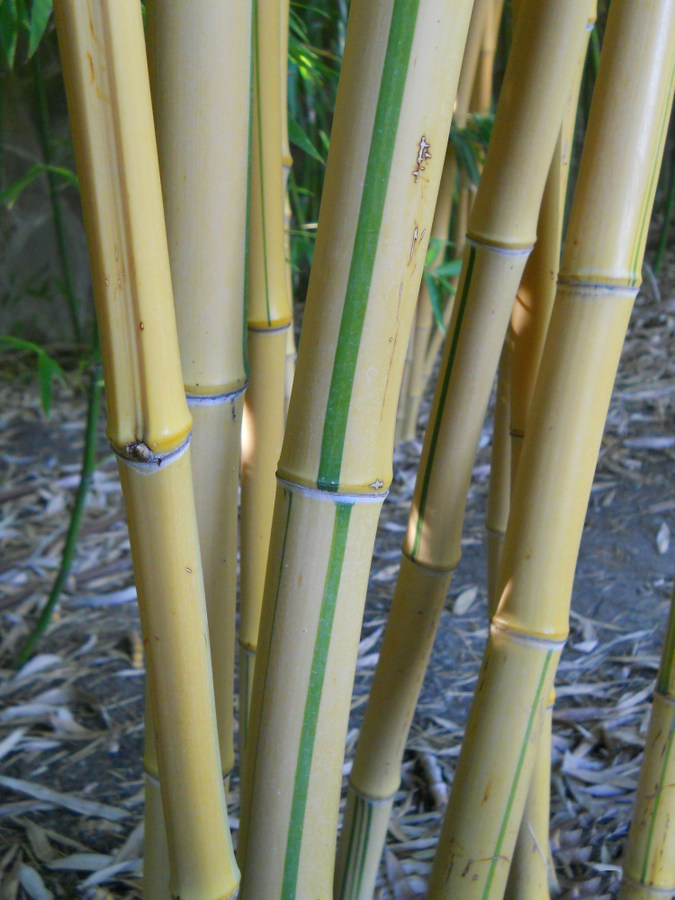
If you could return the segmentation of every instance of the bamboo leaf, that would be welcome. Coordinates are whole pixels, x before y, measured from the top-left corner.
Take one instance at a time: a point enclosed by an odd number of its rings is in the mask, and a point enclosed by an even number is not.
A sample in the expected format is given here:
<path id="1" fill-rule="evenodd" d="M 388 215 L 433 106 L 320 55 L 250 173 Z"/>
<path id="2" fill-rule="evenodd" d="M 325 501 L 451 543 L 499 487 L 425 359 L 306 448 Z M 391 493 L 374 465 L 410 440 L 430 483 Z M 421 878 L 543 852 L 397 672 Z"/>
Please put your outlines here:
<path id="1" fill-rule="evenodd" d="M 325 165 L 325 160 L 309 139 L 296 120 L 292 115 L 289 119 L 289 140 L 295 145 L 311 156 L 323 165 Z"/>
<path id="2" fill-rule="evenodd" d="M 425 272 L 424 275 L 435 321 L 438 326 L 445 335 L 446 331 L 443 314 L 442 300 L 439 288 L 439 281 L 429 272 Z"/>
<path id="3" fill-rule="evenodd" d="M 5 346 L 13 349 L 29 351 L 36 354 L 42 406 L 45 414 L 48 418 L 51 411 L 52 389 L 52 381 L 56 378 L 63 380 L 63 373 L 61 368 L 54 358 L 49 355 L 43 348 L 32 342 L 7 335 L 0 335 L 0 347 Z"/>
<path id="4" fill-rule="evenodd" d="M 69 169 L 64 167 L 40 163 L 33 166 L 20 178 L 15 182 L 0 195 L 0 202 L 6 205 L 8 209 L 12 208 L 23 191 L 37 178 L 45 173 L 50 172 L 59 176 L 68 184 L 79 191 L 79 184 L 76 174 Z"/>
<path id="5" fill-rule="evenodd" d="M 29 33 L 29 43 L 27 57 L 29 60 L 37 49 L 43 37 L 49 21 L 52 11 L 52 0 L 33 0 L 30 20 Z"/>
<path id="6" fill-rule="evenodd" d="M 0 0 L 0 47 L 8 67 L 11 71 L 14 65 L 18 37 L 19 25 L 18 15 L 16 5 L 16 0 Z"/>

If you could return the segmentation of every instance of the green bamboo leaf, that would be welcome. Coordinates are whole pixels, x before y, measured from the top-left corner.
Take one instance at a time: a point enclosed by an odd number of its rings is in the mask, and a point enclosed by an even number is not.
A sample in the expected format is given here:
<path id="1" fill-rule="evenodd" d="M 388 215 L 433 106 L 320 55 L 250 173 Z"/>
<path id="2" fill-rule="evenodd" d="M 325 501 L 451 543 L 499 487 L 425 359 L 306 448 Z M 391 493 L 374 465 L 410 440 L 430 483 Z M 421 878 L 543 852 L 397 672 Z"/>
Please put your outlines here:
<path id="1" fill-rule="evenodd" d="M 36 354 L 42 406 L 45 414 L 48 418 L 51 412 L 52 392 L 52 382 L 56 377 L 63 382 L 63 373 L 61 368 L 54 358 L 49 355 L 42 347 L 35 343 L 8 335 L 0 335 L 0 348 L 5 347 L 13 349 L 28 351 Z"/>
<path id="2" fill-rule="evenodd" d="M 33 0 L 31 12 L 29 31 L 29 42 L 27 58 L 30 59 L 37 49 L 48 25 L 52 10 L 52 0 Z"/>
<path id="3" fill-rule="evenodd" d="M 19 28 L 19 19 L 16 4 L 16 0 L 0 0 L 0 48 L 9 69 L 13 68 L 15 59 Z"/>
<path id="4" fill-rule="evenodd" d="M 323 165 L 325 165 L 325 160 L 314 146 L 300 126 L 293 117 L 289 117 L 289 138 L 290 142 L 307 153 Z"/>
<path id="5" fill-rule="evenodd" d="M 437 325 L 445 335 L 446 329 L 444 321 L 443 310 L 441 295 L 439 288 L 439 282 L 431 273 L 425 272 L 424 274 L 434 317 Z"/>
<path id="6" fill-rule="evenodd" d="M 0 203 L 6 205 L 8 209 L 12 208 L 23 191 L 37 178 L 41 175 L 47 172 L 51 172 L 59 176 L 68 184 L 79 191 L 79 183 L 77 177 L 74 172 L 64 167 L 40 163 L 33 166 L 20 178 L 0 194 Z"/>
<path id="7" fill-rule="evenodd" d="M 461 259 L 456 259 L 454 260 L 450 260 L 443 263 L 434 269 L 434 275 L 439 278 L 453 278 L 459 276 L 461 269 Z"/>

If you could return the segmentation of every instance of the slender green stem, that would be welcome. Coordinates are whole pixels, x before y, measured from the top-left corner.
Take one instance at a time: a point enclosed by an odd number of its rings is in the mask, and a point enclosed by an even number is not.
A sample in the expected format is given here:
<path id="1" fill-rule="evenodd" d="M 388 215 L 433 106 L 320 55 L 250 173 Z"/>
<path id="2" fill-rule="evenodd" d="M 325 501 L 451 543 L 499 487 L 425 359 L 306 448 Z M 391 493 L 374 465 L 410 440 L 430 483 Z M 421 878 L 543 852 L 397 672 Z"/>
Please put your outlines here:
<path id="1" fill-rule="evenodd" d="M 36 624 L 28 637 L 17 658 L 18 667 L 24 664 L 30 657 L 38 641 L 48 625 L 70 570 L 73 559 L 85 501 L 95 468 L 97 427 L 100 410 L 103 384 L 101 376 L 100 362 L 96 361 L 93 365 L 90 374 L 87 416 L 81 474 L 69 525 L 59 570 L 50 592 L 47 602 Z"/>
<path id="2" fill-rule="evenodd" d="M 67 244 L 59 194 L 59 185 L 56 174 L 48 168 L 46 171 L 52 215 L 63 284 L 63 289 L 69 310 L 74 339 L 80 345 L 83 341 L 82 330 L 79 319 L 78 305 Z M 32 58 L 32 62 L 37 101 L 37 118 L 38 132 L 44 161 L 47 166 L 53 165 L 48 106 L 46 92 L 39 51 Z"/>

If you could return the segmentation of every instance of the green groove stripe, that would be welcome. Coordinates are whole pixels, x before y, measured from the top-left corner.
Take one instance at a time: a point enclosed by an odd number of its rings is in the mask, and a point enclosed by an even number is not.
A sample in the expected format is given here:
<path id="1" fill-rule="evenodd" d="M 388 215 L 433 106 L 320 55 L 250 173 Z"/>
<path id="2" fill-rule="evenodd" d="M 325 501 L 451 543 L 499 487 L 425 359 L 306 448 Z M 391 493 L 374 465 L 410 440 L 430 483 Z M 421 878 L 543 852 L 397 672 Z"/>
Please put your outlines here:
<path id="1" fill-rule="evenodd" d="M 361 824 L 360 834 L 361 850 L 360 858 L 357 873 L 357 882 L 354 897 L 358 899 L 361 895 L 361 888 L 369 846 L 369 842 L 373 813 L 373 807 L 371 803 L 366 800 L 359 800 L 366 818 L 365 824 Z"/>
<path id="2" fill-rule="evenodd" d="M 280 561 L 278 570 L 276 592 L 272 617 L 272 629 L 270 635 L 269 646 L 270 650 L 267 655 L 263 685 L 262 697 L 257 711 L 258 713 L 255 732 L 256 742 L 253 760 L 253 774 L 248 784 L 254 785 L 257 766 L 257 751 L 258 747 L 262 714 L 270 666 L 269 664 L 274 635 L 274 627 L 279 599 L 285 560 L 291 513 L 293 502 L 293 493 L 284 487 L 283 494 L 288 503 Z M 252 734 L 251 724 L 249 718 L 248 737 Z"/>
<path id="3" fill-rule="evenodd" d="M 360 811 L 360 797 L 350 789 L 350 795 L 353 800 L 352 814 L 351 819 L 345 822 L 343 827 L 349 826 L 349 840 L 342 875 L 342 883 L 339 898 L 339 900 L 345 900 L 349 897 L 353 873 L 352 860 L 354 845 L 358 840 L 357 835 L 359 829 L 358 822 Z"/>
<path id="4" fill-rule="evenodd" d="M 675 717 L 671 723 L 669 735 L 664 750 L 662 763 L 659 780 L 655 793 L 653 809 L 651 814 L 641 874 L 641 884 L 647 885 L 647 871 L 649 867 L 653 839 L 657 816 L 661 800 L 663 795 L 663 791 L 667 769 L 672 758 L 673 744 L 675 736 Z"/>
<path id="5" fill-rule="evenodd" d="M 482 896 L 482 900 L 488 900 L 497 863 L 501 858 L 502 844 L 510 818 L 515 795 L 521 778 L 522 770 L 536 715 L 540 707 L 542 691 L 545 685 L 547 672 L 553 655 L 553 650 L 549 650 L 546 654 L 529 717 L 508 799 L 501 826 L 493 854 L 486 882 Z"/>
<path id="6" fill-rule="evenodd" d="M 457 317 L 447 364 L 444 371 L 439 400 L 430 440 L 429 451 L 424 470 L 415 536 L 411 553 L 411 557 L 414 561 L 419 550 L 426 504 L 430 485 L 434 459 L 437 448 L 441 425 L 460 334 L 468 298 L 476 253 L 476 248 L 471 244 L 467 262 L 466 275 L 458 309 Z"/>
<path id="7" fill-rule="evenodd" d="M 661 168 L 662 152 L 665 142 L 665 132 L 670 119 L 670 98 L 672 98 L 675 79 L 675 65 L 671 71 L 668 91 L 664 93 L 666 104 L 663 112 L 657 145 L 660 151 L 655 154 L 651 174 L 649 187 L 645 197 L 645 202 L 640 225 L 632 263 L 633 276 L 632 285 L 636 285 L 641 275 L 642 265 L 642 257 L 646 243 L 646 232 L 651 215 L 656 187 L 656 182 Z"/>
<path id="8" fill-rule="evenodd" d="M 281 900 L 293 900 L 296 896 L 297 881 L 310 774 L 323 685 L 338 592 L 340 584 L 352 504 L 336 504 L 332 540 L 312 661 L 310 678 L 306 698 L 302 729 L 296 767 L 285 859 Z"/>
<path id="9" fill-rule="evenodd" d="M 334 491 L 338 489 L 345 437 L 357 360 L 376 255 L 396 136 L 420 0 L 394 0 L 392 16 L 367 164 L 342 317 L 333 367 L 324 424 L 317 485 L 325 490 Z"/>
<path id="10" fill-rule="evenodd" d="M 250 653 L 246 650 L 242 650 L 240 654 L 240 682 L 242 685 L 240 692 L 241 714 L 239 726 L 242 731 L 242 742 L 241 747 L 245 749 L 248 743 L 249 731 L 249 721 L 250 711 L 249 700 L 251 688 L 252 669 Z"/>
<path id="11" fill-rule="evenodd" d="M 254 72 L 256 90 L 254 95 L 256 99 L 255 112 L 258 126 L 257 137 L 258 164 L 260 185 L 260 216 L 262 236 L 266 308 L 268 324 L 271 324 L 270 306 L 269 297 L 267 243 L 265 209 L 265 189 L 263 171 L 263 164 L 262 115 L 260 93 L 261 78 L 260 69 L 259 30 L 258 0 L 254 0 L 253 5 L 254 58 L 255 74 Z"/>
<path id="12" fill-rule="evenodd" d="M 369 843 L 373 809 L 371 803 L 355 793 L 353 793 L 354 803 L 353 814 L 350 826 L 349 844 L 344 867 L 342 885 L 339 900 L 350 900 L 350 898 L 359 898 L 360 895 Z M 358 860 L 353 863 L 353 859 L 358 854 Z"/>

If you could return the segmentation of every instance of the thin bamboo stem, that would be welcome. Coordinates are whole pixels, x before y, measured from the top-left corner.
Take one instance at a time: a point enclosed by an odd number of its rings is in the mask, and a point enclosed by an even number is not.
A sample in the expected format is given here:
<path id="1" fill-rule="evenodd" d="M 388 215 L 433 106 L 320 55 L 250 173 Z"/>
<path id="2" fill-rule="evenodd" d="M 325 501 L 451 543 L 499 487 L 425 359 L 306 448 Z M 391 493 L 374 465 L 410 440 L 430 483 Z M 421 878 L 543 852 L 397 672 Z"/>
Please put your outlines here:
<path id="1" fill-rule="evenodd" d="M 80 478 L 74 501 L 64 547 L 57 575 L 50 590 L 48 598 L 38 620 L 17 657 L 17 666 L 23 665 L 30 657 L 38 641 L 48 626 L 69 574 L 76 548 L 78 534 L 86 499 L 96 465 L 97 428 L 99 419 L 103 384 L 101 378 L 100 361 L 92 365 L 88 374 L 89 382 L 87 411 Z"/>
<path id="2" fill-rule="evenodd" d="M 675 783 L 675 595 L 674 591 L 655 691 L 651 716 L 626 852 L 622 881 L 617 900 L 647 900 L 675 893 L 675 793 L 672 788 Z"/>
<path id="3" fill-rule="evenodd" d="M 378 5 L 358 0 L 351 7 L 314 258 L 297 367 L 282 452 L 255 677 L 241 821 L 242 899 L 266 896 L 327 898 L 331 897 L 342 763 L 357 648 L 371 554 L 380 507 L 392 476 L 392 452 L 396 407 L 415 300 L 423 268 L 471 3 L 454 4 L 452 13 L 443 1 L 393 0 Z"/>
<path id="4" fill-rule="evenodd" d="M 486 532 L 486 558 L 488 614 L 490 620 L 495 611 L 498 598 L 498 583 L 497 579 L 510 507 L 512 460 L 511 461 L 512 446 L 510 429 L 513 358 L 513 344 L 510 334 L 507 333 L 499 364 L 493 426 L 490 472 L 485 528 Z"/>
<path id="5" fill-rule="evenodd" d="M 484 115 L 489 114 L 492 104 L 492 87 L 495 59 L 499 29 L 505 0 L 492 0 L 487 15 L 472 97 L 471 105 L 474 110 Z"/>
<path id="6" fill-rule="evenodd" d="M 68 249 L 57 176 L 51 168 L 53 162 L 52 145 L 50 133 L 49 110 L 40 53 L 35 53 L 32 58 L 32 64 L 38 111 L 37 119 L 38 133 L 45 165 L 53 223 L 62 278 L 63 291 L 68 307 L 75 341 L 80 345 L 83 341 L 83 330 L 80 320 L 81 313 L 79 309 L 72 270 L 70 253 Z"/>
<path id="7" fill-rule="evenodd" d="M 562 113 L 563 102 L 584 35 L 586 0 L 563 6 L 529 0 L 520 21 L 480 185 L 470 221 L 469 241 L 429 422 L 403 550 L 402 564 L 350 779 L 351 802 L 369 805 L 391 799 L 398 786 L 402 753 L 452 573 L 460 558 L 463 514 L 481 428 L 515 293 L 535 235 L 538 211 Z M 362 840 L 343 835 L 342 840 L 358 847 Z M 531 137 L 535 127 L 542 136 L 537 147 Z"/>
<path id="8" fill-rule="evenodd" d="M 429 377 L 425 367 L 427 349 L 434 325 L 434 315 L 426 279 L 423 278 L 416 307 L 415 322 L 409 354 L 409 376 L 407 382 L 404 375 L 401 394 L 400 413 L 401 418 L 397 440 L 413 440 L 416 436 L 420 403 Z M 431 239 L 447 245 L 457 172 L 456 158 L 451 143 L 448 143 L 431 232 Z M 441 247 L 431 267 L 431 272 L 443 263 L 446 251 Z"/>
<path id="9" fill-rule="evenodd" d="M 423 278 L 418 299 L 414 337 L 411 347 L 408 382 L 404 379 L 403 400 L 401 413 L 400 440 L 411 440 L 415 438 L 420 403 L 446 332 L 437 326 L 433 329 L 434 321 L 430 297 L 425 279 Z M 474 82 L 486 20 L 492 0 L 477 0 L 473 6 L 458 85 L 454 114 L 454 120 L 459 128 L 465 127 L 469 110 L 471 86 Z M 445 245 L 448 241 L 458 171 L 454 146 L 450 141 L 447 149 L 431 237 Z M 466 221 L 461 214 L 455 216 L 453 255 L 455 259 L 462 258 Z M 446 329 L 449 322 L 454 299 L 449 297 L 445 311 Z M 447 252 L 443 249 L 438 254 L 430 271 L 443 263 Z M 435 351 L 429 352 L 430 337 L 433 331 Z"/>
<path id="10" fill-rule="evenodd" d="M 240 664 L 239 672 L 240 747 L 242 760 L 247 740 L 249 703 L 275 494 L 275 475 L 284 431 L 287 334 L 292 320 L 285 258 L 283 142 L 285 111 L 281 74 L 282 64 L 281 10 L 278 0 L 253 0 L 253 68 L 248 269 L 248 344 L 250 379 L 244 407 L 242 452 L 240 618 L 238 639 Z"/>
<path id="11" fill-rule="evenodd" d="M 157 757 L 169 849 L 171 893 L 186 900 L 206 900 L 234 895 L 238 874 L 231 847 L 221 775 L 203 585 L 191 477 L 189 439 L 191 422 L 183 392 L 177 336 L 172 307 L 172 291 L 140 5 L 132 0 L 103 0 L 95 4 L 59 0 L 54 5 L 87 231 L 107 393 L 109 439 L 119 459 L 120 478 L 127 508 L 157 746 Z"/>
<path id="12" fill-rule="evenodd" d="M 651 0 L 638 6 L 628 0 L 614 0 L 609 16 L 603 53 L 561 267 L 559 284 L 515 485 L 500 574 L 501 591 L 455 777 L 429 887 L 429 899 L 499 897 L 503 893 L 533 767 L 534 753 L 557 662 L 568 630 L 569 603 L 575 564 L 598 450 L 625 331 L 639 281 L 648 224 L 675 81 L 675 6 L 667 0 Z M 494 746 L 500 747 L 499 759 L 494 759 Z"/>

